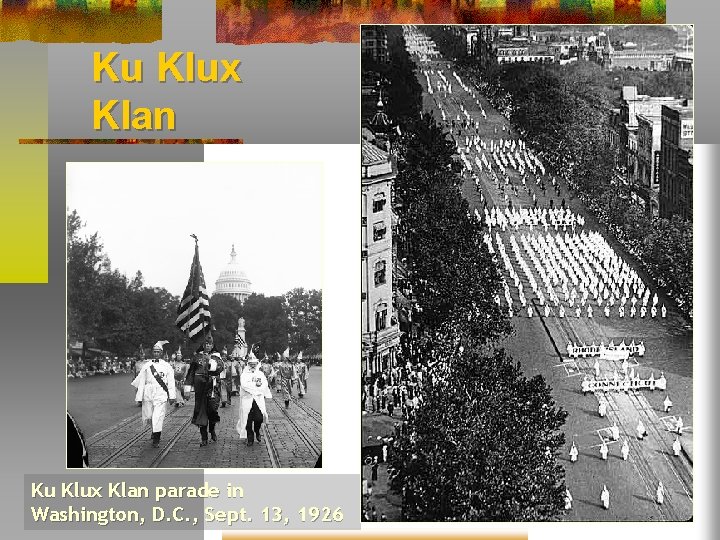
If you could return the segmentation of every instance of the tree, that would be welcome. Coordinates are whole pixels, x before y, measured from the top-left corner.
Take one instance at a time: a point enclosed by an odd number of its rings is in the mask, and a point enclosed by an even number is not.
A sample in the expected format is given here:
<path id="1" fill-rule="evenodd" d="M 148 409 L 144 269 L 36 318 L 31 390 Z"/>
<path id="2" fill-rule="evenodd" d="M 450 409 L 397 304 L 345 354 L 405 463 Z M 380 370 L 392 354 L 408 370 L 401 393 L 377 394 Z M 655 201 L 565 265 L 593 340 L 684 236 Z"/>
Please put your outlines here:
<path id="1" fill-rule="evenodd" d="M 692 222 L 684 221 L 677 215 L 669 219 L 657 219 L 643 243 L 643 259 L 646 263 L 649 272 L 657 282 L 677 303 L 682 310 L 687 313 L 692 312 L 693 302 L 693 239 Z"/>
<path id="2" fill-rule="evenodd" d="M 288 345 L 288 333 L 290 329 L 290 324 L 284 308 L 284 298 L 279 296 L 267 297 L 261 294 L 254 293 L 248 297 L 243 305 L 242 314 L 246 322 L 246 339 L 249 345 L 253 346 L 257 354 L 262 355 L 266 353 L 270 356 L 274 353 L 284 351 Z"/>
<path id="3" fill-rule="evenodd" d="M 306 290 L 302 288 L 296 288 L 285 294 L 285 307 L 289 323 L 289 344 L 292 354 L 302 351 L 307 355 L 314 355 L 322 353 L 322 294 L 320 290 Z"/>
<path id="4" fill-rule="evenodd" d="M 220 294 L 215 294 L 210 299 L 210 310 L 212 318 L 213 334 L 215 346 L 219 349 L 226 347 L 229 353 L 233 350 L 235 337 L 237 333 L 238 325 L 238 319 L 242 316 L 243 310 L 241 302 L 232 296 Z"/>
<path id="5" fill-rule="evenodd" d="M 103 246 L 96 232 L 89 236 L 80 235 L 84 225 L 76 210 L 67 215 L 67 292 L 68 314 L 68 336 L 83 341 L 90 340 L 96 330 L 99 305 L 98 277 L 103 255 Z"/>
<path id="6" fill-rule="evenodd" d="M 394 482 L 405 490 L 405 519 L 412 521 L 538 521 L 553 519 L 563 511 L 564 471 L 556 458 L 565 438 L 560 429 L 568 413 L 556 406 L 542 377 L 524 378 L 520 369 L 502 350 L 487 351 L 482 347 L 471 346 L 462 352 L 451 352 L 450 343 L 445 342 L 434 370 L 436 377 L 423 391 L 423 403 L 399 440 L 400 451 L 393 455 L 392 466 L 401 472 Z"/>
<path id="7" fill-rule="evenodd" d="M 67 254 L 68 327 L 68 339 L 76 339 L 119 355 L 128 356 L 135 354 L 140 345 L 148 346 L 160 339 L 169 340 L 172 347 L 180 346 L 184 338 L 174 324 L 179 299 L 164 289 L 146 287 L 141 271 L 137 271 L 134 278 L 130 280 L 117 270 L 113 270 L 109 256 L 104 251 L 98 233 L 87 236 L 81 234 L 84 225 L 77 211 L 67 214 L 68 247 Z"/>

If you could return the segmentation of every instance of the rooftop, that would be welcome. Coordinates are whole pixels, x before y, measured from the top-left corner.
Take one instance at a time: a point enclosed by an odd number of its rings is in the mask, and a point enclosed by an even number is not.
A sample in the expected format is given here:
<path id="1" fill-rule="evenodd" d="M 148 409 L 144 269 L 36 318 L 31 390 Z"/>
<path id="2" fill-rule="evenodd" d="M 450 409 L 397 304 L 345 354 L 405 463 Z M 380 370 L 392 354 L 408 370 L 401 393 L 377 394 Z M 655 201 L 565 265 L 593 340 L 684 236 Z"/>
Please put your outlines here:
<path id="1" fill-rule="evenodd" d="M 363 139 L 362 142 L 362 165 L 367 166 L 385 163 L 389 161 L 388 153 L 382 150 L 373 144 Z"/>

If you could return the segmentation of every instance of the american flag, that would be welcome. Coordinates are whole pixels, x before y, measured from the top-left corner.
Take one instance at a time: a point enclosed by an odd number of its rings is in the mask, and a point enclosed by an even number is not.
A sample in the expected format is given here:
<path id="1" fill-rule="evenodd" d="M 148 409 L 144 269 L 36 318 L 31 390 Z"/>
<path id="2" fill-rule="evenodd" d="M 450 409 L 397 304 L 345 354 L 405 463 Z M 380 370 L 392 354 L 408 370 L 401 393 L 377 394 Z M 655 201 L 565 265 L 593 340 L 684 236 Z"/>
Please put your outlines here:
<path id="1" fill-rule="evenodd" d="M 196 335 L 211 327 L 211 315 L 209 309 L 209 299 L 199 258 L 199 249 L 196 242 L 194 256 L 190 272 L 189 280 L 182 299 L 178 308 L 178 315 L 176 321 L 176 325 L 187 335 L 189 339 L 193 339 Z"/>

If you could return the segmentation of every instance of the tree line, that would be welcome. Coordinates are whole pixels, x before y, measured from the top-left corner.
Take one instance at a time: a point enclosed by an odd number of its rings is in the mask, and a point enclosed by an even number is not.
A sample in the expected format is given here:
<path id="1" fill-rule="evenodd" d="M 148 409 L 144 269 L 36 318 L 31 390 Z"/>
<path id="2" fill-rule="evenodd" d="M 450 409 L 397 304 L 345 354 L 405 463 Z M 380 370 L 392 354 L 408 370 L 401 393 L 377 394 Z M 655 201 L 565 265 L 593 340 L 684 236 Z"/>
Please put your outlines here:
<path id="1" fill-rule="evenodd" d="M 163 288 L 146 285 L 140 269 L 131 279 L 113 267 L 98 232 L 88 234 L 80 215 L 74 210 L 67 213 L 67 329 L 68 345 L 78 341 L 89 347 L 102 349 L 121 357 L 133 357 L 141 354 L 141 347 L 147 350 L 159 339 L 169 340 L 168 350 L 177 351 L 179 347 L 187 359 L 200 344 L 189 342 L 175 324 L 180 298 Z M 257 354 L 282 352 L 289 346 L 293 354 L 302 351 L 307 356 L 321 355 L 322 346 L 322 291 L 296 288 L 281 296 L 268 296 L 253 293 L 242 305 L 236 298 L 223 295 L 213 295 L 210 300 L 214 339 L 218 348 L 226 347 L 232 352 L 239 317 L 245 317 L 246 341 L 254 345 Z"/>

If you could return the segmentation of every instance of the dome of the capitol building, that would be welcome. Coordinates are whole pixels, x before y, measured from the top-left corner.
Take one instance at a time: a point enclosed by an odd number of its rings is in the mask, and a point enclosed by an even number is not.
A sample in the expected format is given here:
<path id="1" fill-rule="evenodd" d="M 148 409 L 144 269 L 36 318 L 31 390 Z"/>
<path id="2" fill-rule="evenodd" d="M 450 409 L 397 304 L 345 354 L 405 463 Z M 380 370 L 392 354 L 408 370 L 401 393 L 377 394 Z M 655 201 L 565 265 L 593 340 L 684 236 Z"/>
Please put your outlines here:
<path id="1" fill-rule="evenodd" d="M 251 282 L 244 271 L 241 268 L 237 260 L 237 254 L 233 244 L 231 254 L 231 260 L 219 276 L 215 283 L 216 287 L 213 294 L 220 294 L 232 296 L 243 303 L 251 293 L 252 295 Z"/>

